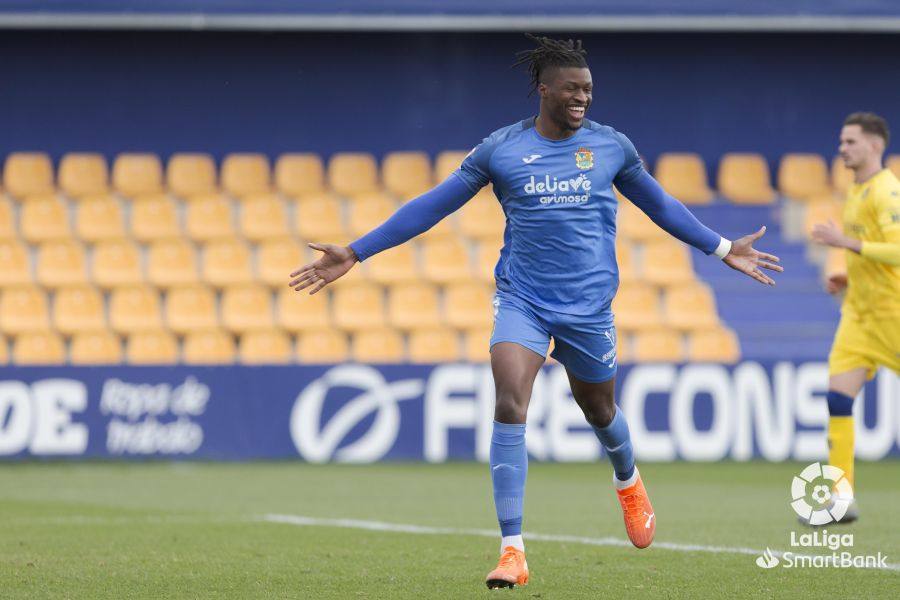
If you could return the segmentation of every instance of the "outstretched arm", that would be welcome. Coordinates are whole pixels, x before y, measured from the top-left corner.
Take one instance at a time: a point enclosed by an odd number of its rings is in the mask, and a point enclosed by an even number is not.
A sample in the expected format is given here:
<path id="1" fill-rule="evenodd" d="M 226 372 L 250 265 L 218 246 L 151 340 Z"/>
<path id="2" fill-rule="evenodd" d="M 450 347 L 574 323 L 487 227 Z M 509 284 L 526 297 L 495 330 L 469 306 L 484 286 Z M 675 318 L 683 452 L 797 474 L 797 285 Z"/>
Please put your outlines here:
<path id="1" fill-rule="evenodd" d="M 900 229 L 894 229 L 884 232 L 885 242 L 877 242 L 863 241 L 844 235 L 835 223 L 829 222 L 814 226 L 812 236 L 815 241 L 821 244 L 837 248 L 845 248 L 870 260 L 894 266 L 900 266 Z"/>
<path id="2" fill-rule="evenodd" d="M 704 225 L 679 201 L 667 193 L 651 175 L 641 168 L 633 170 L 630 177 L 617 179 L 616 184 L 619 190 L 663 229 L 676 238 L 708 254 L 714 254 L 729 266 L 766 285 L 775 285 L 774 281 L 760 270 L 762 269 L 780 272 L 784 269 L 776 264 L 781 260 L 776 256 L 758 251 L 751 245 L 765 233 L 765 226 L 756 232 L 732 242 L 722 237 Z"/>
<path id="3" fill-rule="evenodd" d="M 356 262 L 360 262 L 382 251 L 401 244 L 426 231 L 467 202 L 474 194 L 466 184 L 454 174 L 433 189 L 405 204 L 380 226 L 345 247 L 328 244 L 308 244 L 311 248 L 323 252 L 323 256 L 291 273 L 290 286 L 299 291 L 311 286 L 310 295 L 315 293 L 350 270 Z"/>

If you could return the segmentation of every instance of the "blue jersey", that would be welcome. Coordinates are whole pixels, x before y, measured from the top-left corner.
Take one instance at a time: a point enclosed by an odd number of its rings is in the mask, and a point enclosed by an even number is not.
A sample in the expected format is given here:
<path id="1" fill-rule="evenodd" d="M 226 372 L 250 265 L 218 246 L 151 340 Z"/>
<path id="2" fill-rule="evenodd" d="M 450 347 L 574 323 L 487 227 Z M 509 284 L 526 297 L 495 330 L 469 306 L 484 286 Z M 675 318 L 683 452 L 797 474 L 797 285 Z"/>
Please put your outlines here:
<path id="1" fill-rule="evenodd" d="M 455 173 L 473 194 L 490 182 L 506 216 L 504 243 L 495 271 L 498 289 L 513 292 L 533 304 L 553 311 L 577 315 L 596 314 L 609 308 L 618 286 L 618 272 L 615 249 L 617 202 L 612 186 L 639 177 L 643 171 L 643 165 L 632 143 L 622 134 L 609 127 L 588 120 L 572 137 L 558 141 L 545 138 L 536 131 L 534 117 L 495 131 L 472 151 Z"/>

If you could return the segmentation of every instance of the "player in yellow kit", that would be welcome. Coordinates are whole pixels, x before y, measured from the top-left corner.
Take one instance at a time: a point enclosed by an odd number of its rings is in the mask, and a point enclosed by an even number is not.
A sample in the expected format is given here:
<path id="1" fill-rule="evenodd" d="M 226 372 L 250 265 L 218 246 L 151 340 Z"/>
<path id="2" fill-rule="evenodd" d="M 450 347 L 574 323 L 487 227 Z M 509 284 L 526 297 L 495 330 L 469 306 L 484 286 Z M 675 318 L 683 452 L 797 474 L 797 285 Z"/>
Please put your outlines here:
<path id="1" fill-rule="evenodd" d="M 814 241 L 828 246 L 846 249 L 847 273 L 832 275 L 827 282 L 827 290 L 834 295 L 846 292 L 842 306 L 842 315 L 829 358 L 829 463 L 842 469 L 853 487 L 854 439 L 852 404 L 867 380 L 872 378 L 880 365 L 900 373 L 900 182 L 891 171 L 883 167 L 882 158 L 889 140 L 888 125 L 883 118 L 872 113 L 852 113 L 845 121 L 840 136 L 840 155 L 846 166 L 854 172 L 854 182 L 849 188 L 843 214 L 843 231 L 833 222 L 816 225 L 812 233 Z M 840 522 L 850 522 L 859 518 L 855 499 L 851 499 L 849 508 Z"/>

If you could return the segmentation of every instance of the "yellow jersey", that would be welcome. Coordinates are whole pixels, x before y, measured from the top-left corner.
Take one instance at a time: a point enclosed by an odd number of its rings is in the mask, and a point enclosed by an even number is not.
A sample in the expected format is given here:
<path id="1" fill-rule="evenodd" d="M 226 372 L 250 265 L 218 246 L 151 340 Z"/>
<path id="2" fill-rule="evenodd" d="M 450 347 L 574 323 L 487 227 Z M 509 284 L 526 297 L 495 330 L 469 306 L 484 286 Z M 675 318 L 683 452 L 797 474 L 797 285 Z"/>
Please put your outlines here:
<path id="1" fill-rule="evenodd" d="M 844 234 L 863 242 L 862 254 L 846 250 L 847 262 L 848 290 L 844 300 L 843 309 L 861 318 L 888 319 L 900 318 L 900 265 L 895 266 L 868 258 L 866 244 L 896 244 L 900 249 L 900 181 L 889 169 L 883 169 L 867 181 L 850 185 L 843 213 Z"/>

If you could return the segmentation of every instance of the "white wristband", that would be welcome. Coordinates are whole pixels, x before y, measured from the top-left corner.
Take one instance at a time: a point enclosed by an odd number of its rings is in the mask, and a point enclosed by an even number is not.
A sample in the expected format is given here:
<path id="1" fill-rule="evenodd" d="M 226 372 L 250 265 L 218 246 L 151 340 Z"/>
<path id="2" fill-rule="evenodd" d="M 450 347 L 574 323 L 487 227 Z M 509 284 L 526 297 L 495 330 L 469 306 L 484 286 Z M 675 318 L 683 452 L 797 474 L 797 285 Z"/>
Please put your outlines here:
<path id="1" fill-rule="evenodd" d="M 732 246 L 732 242 L 726 238 L 722 237 L 718 246 L 715 250 L 713 254 L 720 259 L 724 259 L 728 255 L 731 250 Z"/>

